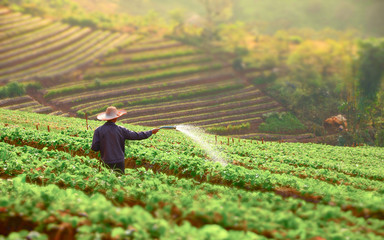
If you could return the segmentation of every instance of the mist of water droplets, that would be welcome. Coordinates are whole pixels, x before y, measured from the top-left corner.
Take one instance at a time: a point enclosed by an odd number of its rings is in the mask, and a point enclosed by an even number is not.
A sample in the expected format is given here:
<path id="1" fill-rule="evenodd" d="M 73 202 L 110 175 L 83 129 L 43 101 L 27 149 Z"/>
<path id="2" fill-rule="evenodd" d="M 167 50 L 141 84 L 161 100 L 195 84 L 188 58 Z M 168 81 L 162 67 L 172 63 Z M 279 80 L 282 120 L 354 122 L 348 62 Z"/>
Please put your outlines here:
<path id="1" fill-rule="evenodd" d="M 204 149 L 207 154 L 210 158 L 212 160 L 220 163 L 224 166 L 227 165 L 225 154 L 223 153 L 212 144 L 208 141 L 208 134 L 207 134 L 200 128 L 190 125 L 177 125 L 175 129 L 183 133 L 188 136 L 195 142 L 203 149 Z"/>

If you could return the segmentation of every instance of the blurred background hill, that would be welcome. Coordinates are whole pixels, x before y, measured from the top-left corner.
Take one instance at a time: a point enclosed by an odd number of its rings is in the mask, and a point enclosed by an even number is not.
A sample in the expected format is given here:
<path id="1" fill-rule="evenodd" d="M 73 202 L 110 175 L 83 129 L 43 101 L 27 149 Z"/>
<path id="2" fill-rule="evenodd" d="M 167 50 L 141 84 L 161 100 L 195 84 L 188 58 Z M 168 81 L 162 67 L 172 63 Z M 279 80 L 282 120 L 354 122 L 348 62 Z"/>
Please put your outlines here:
<path id="1" fill-rule="evenodd" d="M 357 29 L 367 35 L 384 36 L 384 28 L 381 26 L 384 19 L 384 1 L 380 0 L 368 0 L 364 1 L 358 0 L 309 0 L 305 1 L 299 0 L 290 0 L 286 1 L 274 0 L 238 0 L 233 2 L 232 16 L 229 21 L 238 21 L 238 20 L 255 24 L 260 32 L 270 34 L 282 29 L 301 28 L 310 28 L 318 30 L 324 28 L 330 27 L 338 30 Z M 126 13 L 134 15 L 143 15 L 152 10 L 157 12 L 166 18 L 173 9 L 185 10 L 186 16 L 190 17 L 196 15 L 203 16 L 205 13 L 201 1 L 181 0 L 164 0 L 160 1 L 154 0 L 77 0 L 79 4 L 89 11 L 101 11 L 111 13 Z"/>

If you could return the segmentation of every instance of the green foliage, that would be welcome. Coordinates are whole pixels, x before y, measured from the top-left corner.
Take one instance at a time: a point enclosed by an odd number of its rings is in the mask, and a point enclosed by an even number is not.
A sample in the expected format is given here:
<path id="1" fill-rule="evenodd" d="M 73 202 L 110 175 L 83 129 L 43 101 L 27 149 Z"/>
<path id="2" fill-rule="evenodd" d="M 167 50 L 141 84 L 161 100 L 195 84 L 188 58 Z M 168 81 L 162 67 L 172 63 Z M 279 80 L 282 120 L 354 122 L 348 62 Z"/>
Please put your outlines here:
<path id="1" fill-rule="evenodd" d="M 313 122 L 319 125 L 332 114 L 336 114 L 342 101 L 339 97 L 347 95 L 346 89 L 352 89 L 351 82 L 353 78 L 353 62 L 354 56 L 352 52 L 356 45 L 351 41 L 337 41 L 329 39 L 325 41 L 313 41 L 307 40 L 296 46 L 292 47 L 285 52 L 282 52 L 282 64 L 286 64 L 283 71 L 288 71 L 285 73 L 279 73 L 276 80 L 268 88 L 269 93 L 302 118 Z M 279 33 L 283 39 L 290 39 L 285 33 Z"/>
<path id="2" fill-rule="evenodd" d="M 383 147 L 384 147 L 384 129 L 381 129 L 376 133 L 375 138 L 376 139 L 375 142 L 376 146 Z"/>
<path id="3" fill-rule="evenodd" d="M 235 134 L 235 133 L 240 131 L 249 130 L 250 128 L 250 124 L 249 122 L 247 123 L 240 124 L 234 125 L 230 124 L 226 126 L 222 126 L 210 127 L 206 129 L 208 132 L 218 134 Z"/>
<path id="4" fill-rule="evenodd" d="M 361 41 L 359 45 L 360 46 L 359 50 L 359 83 L 358 85 L 360 90 L 362 101 L 366 100 L 374 102 L 380 89 L 381 83 L 383 79 L 384 73 L 384 39 L 370 39 L 372 40 Z"/>
<path id="5" fill-rule="evenodd" d="M 344 145 L 351 146 L 365 144 L 372 146 L 376 145 L 375 144 L 375 139 L 374 141 L 375 134 L 373 129 L 358 129 L 354 131 L 344 131 L 339 135 L 338 140 L 338 144 L 341 146 L 346 146 Z M 380 145 L 379 141 L 377 145 L 378 146 Z M 377 140 L 380 141 L 380 140 L 381 139 Z"/>
<path id="6" fill-rule="evenodd" d="M 273 84 L 274 82 L 277 78 L 278 77 L 276 73 L 272 72 L 266 72 L 264 71 L 260 74 L 256 76 L 251 78 L 252 83 L 255 84 L 255 85 L 268 83 L 269 84 Z"/>
<path id="7" fill-rule="evenodd" d="M 14 11 L 18 11 L 36 16 L 53 18 L 57 20 L 62 20 L 62 21 L 72 25 L 117 31 L 133 32 L 137 32 L 139 31 L 143 33 L 152 32 L 162 29 L 166 27 L 165 21 L 158 16 L 154 17 L 154 13 L 148 13 L 148 15 L 140 16 L 133 16 L 126 14 L 112 14 L 102 13 L 104 9 L 100 9 L 100 11 L 88 11 L 80 7 L 80 6 L 76 1 L 70 0 L 7 0 L 6 4 L 10 6 Z"/>
<path id="8" fill-rule="evenodd" d="M 41 90 L 43 87 L 40 82 L 29 82 L 31 83 L 27 83 L 25 86 L 25 89 L 28 91 L 34 91 Z"/>
<path id="9" fill-rule="evenodd" d="M 22 216 L 37 225 L 34 231 L 41 232 L 48 228 L 54 230 L 71 226 L 76 239 L 109 239 L 113 237 L 132 239 L 264 239 L 268 238 L 287 239 L 309 239 L 319 236 L 330 239 L 345 237 L 358 240 L 379 237 L 383 228 L 382 218 L 384 202 L 382 195 L 384 191 L 382 171 L 383 149 L 364 146 L 356 148 L 347 148 L 316 144 L 238 141 L 228 144 L 221 144 L 220 149 L 228 155 L 226 166 L 208 159 L 199 147 L 178 131 L 169 131 L 165 134 L 157 134 L 146 140 L 131 142 L 124 147 L 128 166 L 126 175 L 116 176 L 100 165 L 98 160 L 89 156 L 93 131 L 83 131 L 83 120 L 11 111 L 0 109 L 0 151 L 9 153 L 0 163 L 0 174 L 8 179 L 0 179 L 0 203 L 1 215 L 4 225 L 15 216 Z M 50 122 L 51 126 L 67 129 L 48 132 L 35 129 L 34 122 Z M 132 130 L 139 131 L 148 129 L 138 126 L 128 126 Z M 370 231 L 357 231 L 352 223 L 358 223 L 358 227 Z M 100 122 L 90 121 L 91 126 L 98 126 Z M 362 211 L 370 216 L 369 221 L 365 219 Z M 26 238 L 25 232 L 15 237 Z M 5 142 L 16 142 L 20 147 Z M 333 224 L 328 223 L 333 219 L 339 219 Z M 223 137 L 218 137 L 219 142 L 227 139 Z M 78 132 L 76 137 L 68 136 Z M 182 224 L 175 223 L 176 218 Z M 228 229 L 243 229 L 234 231 Z"/>
<path id="10" fill-rule="evenodd" d="M 24 95 L 25 93 L 25 86 L 17 82 L 11 82 L 2 87 L 0 87 L 0 98 L 10 98 Z"/>
<path id="11" fill-rule="evenodd" d="M 291 113 L 287 112 L 275 113 L 265 114 L 264 113 L 263 117 L 265 120 L 265 122 L 260 124 L 259 129 L 259 130 L 263 132 L 284 133 L 284 132 L 291 133 L 304 130 L 305 126 Z"/>

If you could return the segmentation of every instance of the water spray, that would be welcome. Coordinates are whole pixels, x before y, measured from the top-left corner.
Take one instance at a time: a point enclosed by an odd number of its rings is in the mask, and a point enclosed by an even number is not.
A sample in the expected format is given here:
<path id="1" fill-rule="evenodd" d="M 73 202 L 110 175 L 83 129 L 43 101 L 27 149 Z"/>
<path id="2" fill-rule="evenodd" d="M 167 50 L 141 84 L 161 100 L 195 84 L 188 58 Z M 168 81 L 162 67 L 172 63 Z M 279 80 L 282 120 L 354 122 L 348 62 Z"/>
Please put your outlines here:
<path id="1" fill-rule="evenodd" d="M 158 128 L 161 129 L 173 129 L 181 132 L 189 137 L 203 149 L 213 161 L 221 163 L 224 167 L 227 163 L 225 159 L 227 158 L 220 150 L 210 144 L 207 138 L 207 134 L 202 129 L 195 126 L 189 125 L 178 125 L 174 126 L 162 126 Z"/>

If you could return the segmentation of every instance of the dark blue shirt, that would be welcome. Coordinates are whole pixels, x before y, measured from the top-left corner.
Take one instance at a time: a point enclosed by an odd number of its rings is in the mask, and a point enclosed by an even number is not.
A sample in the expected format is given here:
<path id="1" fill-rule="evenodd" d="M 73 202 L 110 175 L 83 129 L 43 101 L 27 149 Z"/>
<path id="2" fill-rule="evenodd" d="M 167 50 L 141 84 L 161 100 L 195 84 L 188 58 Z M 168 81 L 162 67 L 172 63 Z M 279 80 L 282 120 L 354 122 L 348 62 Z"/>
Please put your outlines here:
<path id="1" fill-rule="evenodd" d="M 115 163 L 124 162 L 125 156 L 125 140 L 140 140 L 148 138 L 152 135 L 152 131 L 136 132 L 127 129 L 112 122 L 106 122 L 105 124 L 97 128 L 94 133 L 91 149 L 95 151 L 100 151 L 101 156 L 102 160 L 106 163 Z"/>

